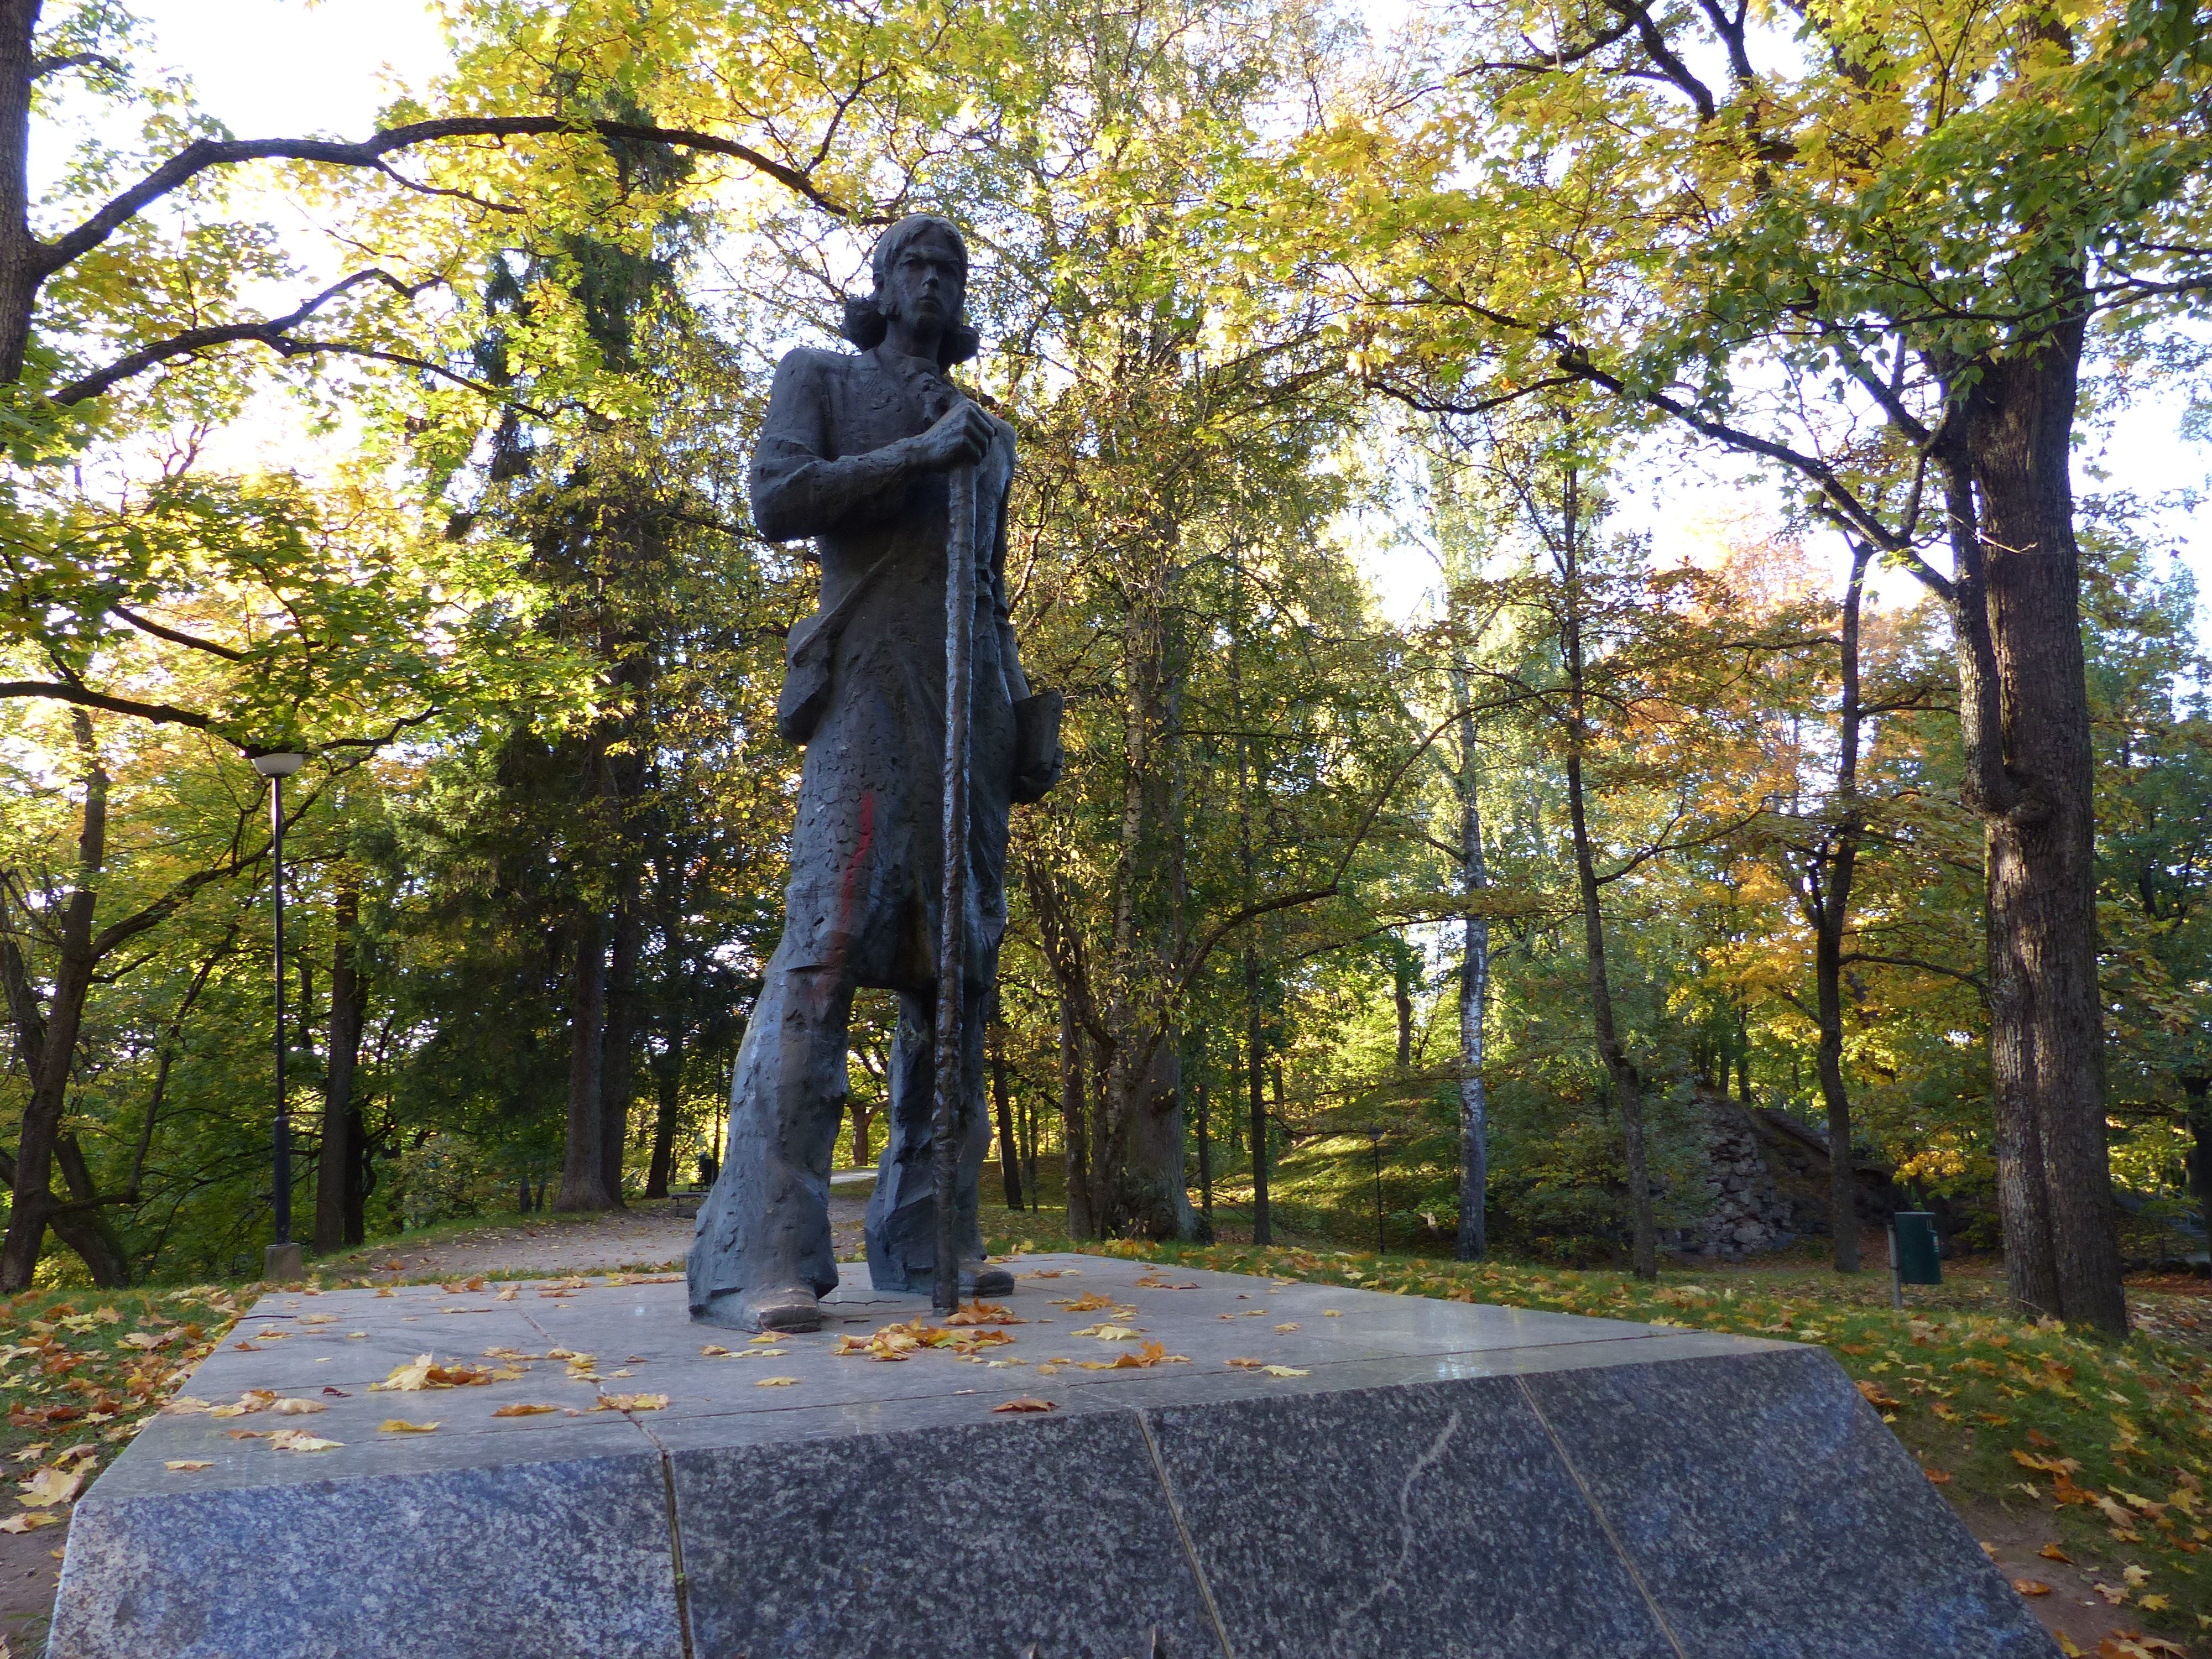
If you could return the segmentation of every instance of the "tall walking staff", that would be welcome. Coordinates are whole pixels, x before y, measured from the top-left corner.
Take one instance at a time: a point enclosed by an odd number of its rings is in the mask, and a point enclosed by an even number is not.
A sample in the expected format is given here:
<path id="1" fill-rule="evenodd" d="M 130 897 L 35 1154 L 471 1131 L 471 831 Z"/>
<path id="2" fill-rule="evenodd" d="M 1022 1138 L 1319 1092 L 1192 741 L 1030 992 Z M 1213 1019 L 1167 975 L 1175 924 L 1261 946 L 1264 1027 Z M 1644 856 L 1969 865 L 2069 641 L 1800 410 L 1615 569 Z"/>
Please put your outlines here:
<path id="1" fill-rule="evenodd" d="M 967 896 L 969 872 L 969 742 L 975 571 L 975 466 L 957 466 L 948 475 L 950 501 L 946 554 L 945 741 L 943 769 L 943 880 L 935 1033 L 935 1081 L 932 1134 L 935 1241 L 933 1306 L 940 1314 L 957 1311 L 960 1297 L 959 1233 L 957 1210 L 960 1117 L 967 1102 L 963 1033 Z"/>

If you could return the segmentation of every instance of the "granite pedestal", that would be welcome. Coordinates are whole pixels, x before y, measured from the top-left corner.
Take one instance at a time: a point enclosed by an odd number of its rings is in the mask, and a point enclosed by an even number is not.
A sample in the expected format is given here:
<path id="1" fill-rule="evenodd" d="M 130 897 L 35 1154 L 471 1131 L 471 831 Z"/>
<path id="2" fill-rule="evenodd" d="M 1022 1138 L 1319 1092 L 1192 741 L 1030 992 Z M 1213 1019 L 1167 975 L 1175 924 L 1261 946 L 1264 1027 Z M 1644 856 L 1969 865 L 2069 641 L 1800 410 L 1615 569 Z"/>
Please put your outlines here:
<path id="1" fill-rule="evenodd" d="M 1152 1641 L 1174 1659 L 1320 1656 L 1408 1659 L 2041 1659 L 2057 1650 L 1825 1349 L 1069 1255 L 1022 1258 L 1010 1345 L 888 1362 L 836 1353 L 836 1342 L 927 1311 L 924 1298 L 840 1292 L 823 1332 L 760 1345 L 687 1322 L 680 1281 L 520 1285 L 512 1299 L 425 1288 L 266 1297 L 184 1389 L 218 1404 L 257 1388 L 327 1404 L 312 1416 L 166 1414 L 144 1430 L 77 1506 L 58 1602 L 53 1659 L 1136 1659 Z M 519 1379 L 425 1393 L 369 1392 L 368 1385 L 422 1352 L 523 1370 Z M 230 1433 L 296 1427 L 342 1445 L 306 1453 Z M 1130 1354 L 1154 1341 L 1186 1362 L 1084 1370 Z M 613 1394 L 667 1396 L 656 1409 L 593 1409 Z M 575 1379 L 556 1350 L 593 1355 L 598 1382 Z M 428 1435 L 380 1432 L 391 1417 L 440 1423 Z M 1121 1340 L 1078 1334 L 1104 1322 L 1140 1331 Z M 1051 1412 L 999 1412 L 1018 1397 L 1053 1401 Z M 495 1410 L 523 1402 L 559 1410 L 501 1418 Z"/>

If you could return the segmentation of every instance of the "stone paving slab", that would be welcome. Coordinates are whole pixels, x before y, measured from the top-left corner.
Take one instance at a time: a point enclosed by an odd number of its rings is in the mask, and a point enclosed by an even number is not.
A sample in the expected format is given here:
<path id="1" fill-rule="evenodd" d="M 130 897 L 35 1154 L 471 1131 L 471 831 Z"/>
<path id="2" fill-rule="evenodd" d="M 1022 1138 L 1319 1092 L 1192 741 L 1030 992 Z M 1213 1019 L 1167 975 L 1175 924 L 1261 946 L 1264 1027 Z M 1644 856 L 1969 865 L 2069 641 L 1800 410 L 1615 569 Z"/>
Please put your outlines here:
<path id="1" fill-rule="evenodd" d="M 1134 1659 L 1157 1629 L 1169 1654 L 1518 1659 L 1838 1659 L 1843 1656 L 2043 1659 L 2056 1649 L 1824 1349 L 1701 1333 L 1072 1255 L 1021 1258 L 1008 1344 L 890 1362 L 836 1352 L 840 1340 L 927 1315 L 927 1298 L 841 1289 L 822 1332 L 760 1343 L 688 1321 L 679 1279 L 528 1283 L 456 1294 L 432 1286 L 265 1297 L 183 1390 L 214 1405 L 264 1389 L 323 1406 L 307 1415 L 167 1413 L 144 1429 L 77 1506 L 55 1616 L 53 1659 L 267 1659 L 343 1655 L 499 1659 Z M 398 1393 L 369 1387 L 419 1355 L 520 1372 L 486 1385 Z M 342 1445 L 302 1453 L 234 1434 L 296 1427 Z M 384 1433 L 387 1418 L 439 1424 L 429 1434 Z M 1078 1334 L 1105 1322 L 1136 1331 L 1123 1340 Z M 1151 1365 L 1099 1368 L 1159 1344 Z M 1050 1412 L 999 1412 L 1017 1399 L 1050 1401 Z M 648 1396 L 647 1409 L 608 1409 L 613 1395 Z"/>

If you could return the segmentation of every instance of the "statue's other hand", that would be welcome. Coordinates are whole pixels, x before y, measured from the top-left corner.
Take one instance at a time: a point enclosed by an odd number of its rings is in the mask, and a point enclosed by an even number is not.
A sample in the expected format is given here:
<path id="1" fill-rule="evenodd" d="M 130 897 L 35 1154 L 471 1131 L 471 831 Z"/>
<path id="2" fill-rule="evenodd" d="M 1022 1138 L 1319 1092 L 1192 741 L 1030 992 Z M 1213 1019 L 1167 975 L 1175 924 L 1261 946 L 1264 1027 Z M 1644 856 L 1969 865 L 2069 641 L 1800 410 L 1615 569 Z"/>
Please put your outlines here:
<path id="1" fill-rule="evenodd" d="M 991 417 L 972 401 L 963 398 L 917 439 L 922 465 L 928 471 L 946 471 L 978 461 L 988 449 L 994 433 Z"/>

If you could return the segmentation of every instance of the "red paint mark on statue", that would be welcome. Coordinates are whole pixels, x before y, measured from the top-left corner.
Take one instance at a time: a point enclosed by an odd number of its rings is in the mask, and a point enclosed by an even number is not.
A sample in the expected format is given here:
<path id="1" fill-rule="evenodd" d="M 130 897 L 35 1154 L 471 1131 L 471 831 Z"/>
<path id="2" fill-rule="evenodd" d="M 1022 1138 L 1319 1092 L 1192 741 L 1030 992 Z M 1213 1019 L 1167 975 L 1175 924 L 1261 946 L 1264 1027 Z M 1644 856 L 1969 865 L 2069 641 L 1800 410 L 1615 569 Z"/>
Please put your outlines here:
<path id="1" fill-rule="evenodd" d="M 841 883 L 836 934 L 840 942 L 850 937 L 852 919 L 861 869 L 872 849 L 874 827 L 874 800 L 872 790 L 864 790 L 860 802 L 860 832 L 857 844 L 845 868 Z"/>

